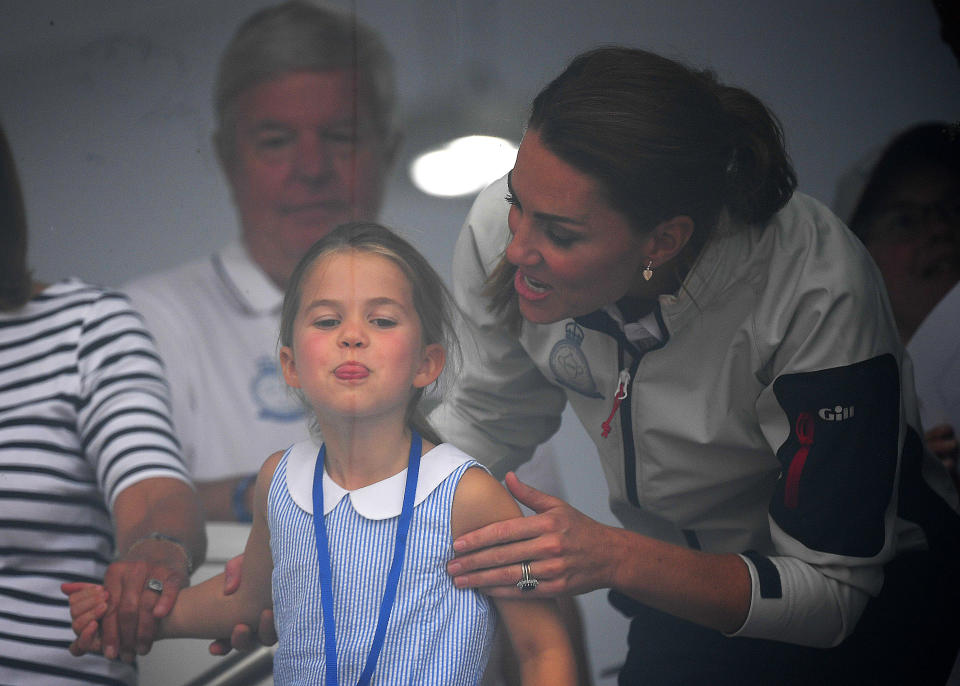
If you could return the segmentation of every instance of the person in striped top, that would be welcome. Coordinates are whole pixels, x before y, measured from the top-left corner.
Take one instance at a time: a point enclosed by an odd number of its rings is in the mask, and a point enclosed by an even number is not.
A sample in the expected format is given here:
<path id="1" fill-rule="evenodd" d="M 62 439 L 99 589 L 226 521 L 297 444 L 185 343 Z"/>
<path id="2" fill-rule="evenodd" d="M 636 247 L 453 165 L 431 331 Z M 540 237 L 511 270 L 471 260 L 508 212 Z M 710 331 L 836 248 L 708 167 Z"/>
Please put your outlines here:
<path id="1" fill-rule="evenodd" d="M 26 265 L 27 232 L 24 206 L 10 148 L 0 128 L 0 564 L 0 684 L 135 684 L 134 654 L 149 650 L 156 621 L 172 607 L 179 589 L 189 584 L 189 573 L 206 553 L 201 511 L 182 461 L 171 423 L 167 388 L 160 359 L 140 318 L 123 295 L 71 279 L 48 285 L 34 282 Z M 117 608 L 103 626 L 112 660 L 94 654 L 75 661 L 66 651 L 73 637 L 67 603 L 60 594 L 61 583 L 102 582 L 110 591 Z"/>
<path id="2" fill-rule="evenodd" d="M 162 636 L 215 637 L 225 635 L 239 622 L 255 624 L 263 609 L 274 606 L 279 640 L 273 676 L 279 684 L 351 683 L 472 685 L 480 682 L 494 631 L 494 604 L 512 640 L 524 684 L 574 684 L 576 671 L 571 644 L 553 601 L 527 595 L 493 601 L 476 591 L 459 588 L 445 572 L 456 535 L 519 513 L 518 507 L 500 483 L 474 460 L 436 436 L 418 406 L 425 389 L 440 377 L 453 337 L 445 287 L 424 258 L 408 243 L 380 225 L 356 222 L 339 227 L 309 250 L 292 275 L 282 308 L 280 361 L 286 383 L 300 393 L 314 415 L 323 446 L 306 441 L 271 456 L 261 468 L 255 487 L 254 523 L 244 554 L 241 589 L 226 597 L 219 577 L 186 591 L 161 626 Z M 99 623 L 108 595 L 100 586 L 87 586 L 70 595 L 78 649 L 99 649 Z"/>

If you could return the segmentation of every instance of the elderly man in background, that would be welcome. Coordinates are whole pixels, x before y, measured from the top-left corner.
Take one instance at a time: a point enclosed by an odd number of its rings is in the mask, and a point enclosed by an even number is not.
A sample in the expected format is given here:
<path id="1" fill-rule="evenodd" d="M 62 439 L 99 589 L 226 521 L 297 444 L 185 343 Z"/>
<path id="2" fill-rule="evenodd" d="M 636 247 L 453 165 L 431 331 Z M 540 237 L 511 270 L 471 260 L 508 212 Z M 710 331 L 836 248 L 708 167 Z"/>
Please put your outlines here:
<path id="1" fill-rule="evenodd" d="M 352 16 L 295 0 L 264 9 L 249 17 L 236 32 L 222 58 L 215 86 L 216 150 L 231 189 L 240 224 L 239 237 L 211 257 L 133 281 L 125 289 L 144 314 L 167 364 L 173 396 L 174 419 L 208 519 L 249 521 L 254 477 L 266 456 L 308 436 L 303 408 L 285 389 L 276 360 L 277 325 L 285 283 L 306 248 L 343 221 L 376 218 L 398 139 L 394 123 L 394 84 L 391 58 L 378 35 Z"/>

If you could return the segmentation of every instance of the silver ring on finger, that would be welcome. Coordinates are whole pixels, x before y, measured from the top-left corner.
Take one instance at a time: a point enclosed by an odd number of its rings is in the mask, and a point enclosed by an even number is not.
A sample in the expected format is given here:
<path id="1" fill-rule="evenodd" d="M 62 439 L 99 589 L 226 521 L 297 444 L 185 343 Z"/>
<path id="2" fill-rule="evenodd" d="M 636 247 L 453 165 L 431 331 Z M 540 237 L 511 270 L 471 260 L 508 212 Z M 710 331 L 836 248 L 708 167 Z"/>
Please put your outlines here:
<path id="1" fill-rule="evenodd" d="M 517 588 L 524 592 L 533 591 L 539 584 L 539 580 L 531 576 L 530 569 L 531 561 L 522 561 L 521 566 L 522 577 L 516 584 Z"/>
<path id="2" fill-rule="evenodd" d="M 145 588 L 152 591 L 159 593 L 163 592 L 164 585 L 162 581 L 155 578 L 151 578 L 146 581 Z"/>

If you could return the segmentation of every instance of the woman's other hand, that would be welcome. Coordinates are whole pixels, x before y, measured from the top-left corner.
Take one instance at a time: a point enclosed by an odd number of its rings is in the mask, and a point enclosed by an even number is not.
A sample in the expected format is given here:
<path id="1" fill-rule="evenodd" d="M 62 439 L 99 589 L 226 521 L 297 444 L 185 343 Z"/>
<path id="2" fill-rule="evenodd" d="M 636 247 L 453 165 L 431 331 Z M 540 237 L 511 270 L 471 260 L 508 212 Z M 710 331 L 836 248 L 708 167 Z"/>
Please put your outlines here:
<path id="1" fill-rule="evenodd" d="M 613 573 L 610 542 L 616 530 L 593 520 L 560 499 L 541 492 L 521 482 L 511 471 L 504 480 L 515 499 L 537 513 L 530 517 L 505 520 L 483 527 L 460 537 L 454 541 L 455 558 L 448 563 L 447 568 L 457 587 L 479 588 L 493 596 L 516 596 L 523 592 L 516 585 L 521 577 L 521 563 L 527 560 L 531 577 L 537 579 L 536 594 L 549 596 L 572 595 L 612 586 Z"/>

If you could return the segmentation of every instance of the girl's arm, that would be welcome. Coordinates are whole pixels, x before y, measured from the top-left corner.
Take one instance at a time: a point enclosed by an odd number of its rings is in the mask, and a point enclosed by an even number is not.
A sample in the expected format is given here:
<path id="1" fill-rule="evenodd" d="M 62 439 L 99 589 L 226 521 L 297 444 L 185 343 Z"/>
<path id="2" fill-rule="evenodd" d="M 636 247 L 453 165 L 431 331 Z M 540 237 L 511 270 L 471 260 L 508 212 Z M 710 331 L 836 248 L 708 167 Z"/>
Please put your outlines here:
<path id="1" fill-rule="evenodd" d="M 282 454 L 278 452 L 269 458 L 261 468 L 255 487 L 254 504 L 254 521 L 245 549 L 242 572 L 245 582 L 238 591 L 230 595 L 223 594 L 223 574 L 180 592 L 172 610 L 161 622 L 158 629 L 158 638 L 190 637 L 213 638 L 229 634 L 236 624 L 256 625 L 262 611 L 272 607 L 271 586 L 272 562 L 267 521 L 267 494 L 277 464 Z M 63 590 L 70 598 L 70 606 L 73 628 L 78 637 L 70 647 L 70 652 L 77 656 L 89 652 L 102 653 L 102 638 L 100 622 L 109 611 L 109 595 L 102 585 L 73 583 L 64 585 Z"/>
<path id="2" fill-rule="evenodd" d="M 170 614 L 161 623 L 159 631 L 160 638 L 215 638 L 228 635 L 237 624 L 256 625 L 263 610 L 272 607 L 271 578 L 273 568 L 267 519 L 267 497 L 271 481 L 282 452 L 271 455 L 260 469 L 254 489 L 254 516 L 252 528 L 246 544 L 241 575 L 244 581 L 239 590 L 229 596 L 223 593 L 224 583 L 222 574 L 181 592 L 177 602 Z"/>
<path id="3" fill-rule="evenodd" d="M 508 598 L 494 598 L 494 602 L 506 627 L 518 664 L 523 686 L 576 684 L 578 672 L 571 640 L 565 628 L 555 601 L 550 598 L 537 598 L 535 589 L 522 597 Z M 454 500 L 451 522 L 454 538 L 491 523 L 520 516 L 520 510 L 510 495 L 495 479 L 482 469 L 469 469 L 460 480 Z M 516 578 L 520 579 L 520 569 L 518 564 Z"/>

